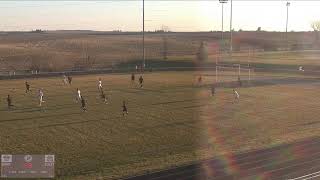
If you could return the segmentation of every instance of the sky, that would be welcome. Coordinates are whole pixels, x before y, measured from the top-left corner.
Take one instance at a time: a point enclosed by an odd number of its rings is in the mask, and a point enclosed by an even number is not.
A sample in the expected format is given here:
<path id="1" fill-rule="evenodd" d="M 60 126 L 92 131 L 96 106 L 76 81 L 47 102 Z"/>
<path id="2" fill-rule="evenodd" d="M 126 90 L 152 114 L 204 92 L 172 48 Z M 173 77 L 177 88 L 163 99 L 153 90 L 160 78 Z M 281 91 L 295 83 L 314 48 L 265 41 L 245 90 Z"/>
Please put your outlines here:
<path id="1" fill-rule="evenodd" d="M 14 0 L 12 1 L 1 1 L 0 6 L 0 31 L 28 31 L 36 29 L 51 30 L 87 30 L 110 31 L 114 30 L 131 31 L 142 31 L 142 1 L 135 0 L 77 1 L 22 1 Z M 170 31 L 220 31 L 222 28 L 222 6 L 218 0 L 211 0 L 203 1 L 195 0 L 165 1 L 145 0 L 145 27 L 147 31 L 159 30 L 164 26 L 168 27 Z M 271 0 L 267 1 L 255 0 L 233 0 L 233 29 L 238 30 L 255 30 L 260 26 L 262 30 L 273 31 L 285 31 L 286 25 L 286 21 L 287 9 L 285 0 Z M 310 24 L 314 21 L 320 20 L 320 1 L 315 1 L 295 0 L 290 2 L 289 12 L 288 31 L 312 31 Z M 230 30 L 230 1 L 224 5 L 224 31 Z"/>

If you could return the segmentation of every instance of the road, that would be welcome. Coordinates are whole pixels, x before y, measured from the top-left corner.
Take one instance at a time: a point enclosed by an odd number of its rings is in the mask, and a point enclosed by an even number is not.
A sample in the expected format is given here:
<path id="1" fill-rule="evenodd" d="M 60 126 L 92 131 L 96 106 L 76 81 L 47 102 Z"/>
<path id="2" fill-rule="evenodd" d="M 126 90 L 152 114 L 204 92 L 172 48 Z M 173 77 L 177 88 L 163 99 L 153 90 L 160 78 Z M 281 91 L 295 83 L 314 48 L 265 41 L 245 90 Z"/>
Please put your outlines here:
<path id="1" fill-rule="evenodd" d="M 194 180 L 198 179 L 231 180 L 246 179 L 250 180 L 263 179 L 291 179 L 293 180 L 320 179 L 320 137 L 315 137 L 288 144 L 284 144 L 264 149 L 256 150 L 249 152 L 231 155 L 227 157 L 219 157 L 179 167 L 133 177 L 125 178 L 127 180 L 144 180 L 148 179 L 156 180 L 173 179 Z"/>

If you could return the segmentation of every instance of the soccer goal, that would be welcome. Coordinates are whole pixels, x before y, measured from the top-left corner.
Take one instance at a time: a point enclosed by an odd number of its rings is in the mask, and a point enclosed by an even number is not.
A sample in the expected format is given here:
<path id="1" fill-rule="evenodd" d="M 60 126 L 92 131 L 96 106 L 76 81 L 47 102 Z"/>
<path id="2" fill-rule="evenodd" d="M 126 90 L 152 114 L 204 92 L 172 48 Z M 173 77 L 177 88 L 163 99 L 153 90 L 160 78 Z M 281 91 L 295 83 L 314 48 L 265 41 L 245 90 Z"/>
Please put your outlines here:
<path id="1" fill-rule="evenodd" d="M 254 79 L 254 70 L 252 67 L 244 65 L 238 64 L 217 64 L 217 65 L 215 68 L 215 74 L 216 82 L 238 81 L 240 80 L 243 81 L 250 81 Z"/>

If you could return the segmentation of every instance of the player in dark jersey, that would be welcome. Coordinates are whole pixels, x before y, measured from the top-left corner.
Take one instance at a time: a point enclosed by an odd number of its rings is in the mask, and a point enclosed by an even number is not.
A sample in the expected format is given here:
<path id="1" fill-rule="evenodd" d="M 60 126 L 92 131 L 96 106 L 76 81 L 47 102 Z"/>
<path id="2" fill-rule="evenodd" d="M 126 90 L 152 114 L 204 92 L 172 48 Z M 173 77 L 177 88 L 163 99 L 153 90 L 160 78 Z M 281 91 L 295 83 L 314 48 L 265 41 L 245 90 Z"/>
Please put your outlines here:
<path id="1" fill-rule="evenodd" d="M 211 87 L 211 96 L 214 96 L 215 94 L 215 86 L 213 84 Z"/>
<path id="2" fill-rule="evenodd" d="M 202 77 L 201 74 L 198 78 L 198 85 L 201 85 L 202 81 Z"/>
<path id="3" fill-rule="evenodd" d="M 103 91 L 102 90 L 100 96 L 102 100 L 103 100 L 105 104 L 108 104 L 108 100 L 107 97 Z"/>
<path id="4" fill-rule="evenodd" d="M 139 79 L 140 87 L 141 88 L 143 88 L 143 82 L 144 80 L 142 76 L 141 75 Z"/>
<path id="5" fill-rule="evenodd" d="M 9 94 L 7 97 L 7 104 L 9 109 L 11 109 L 12 106 L 13 108 L 11 96 Z"/>
<path id="6" fill-rule="evenodd" d="M 131 75 L 131 83 L 134 84 L 135 80 L 135 74 L 133 72 Z"/>
<path id="7" fill-rule="evenodd" d="M 81 96 L 81 107 L 83 111 L 87 111 L 86 107 L 86 103 L 85 99 Z"/>
<path id="8" fill-rule="evenodd" d="M 126 107 L 126 103 L 127 102 L 123 101 L 123 106 L 122 104 L 123 111 L 122 109 L 123 115 L 124 117 L 126 113 L 127 114 L 128 114 L 127 105 Z"/>
<path id="9" fill-rule="evenodd" d="M 68 82 L 71 86 L 72 82 L 72 77 L 71 76 L 67 76 L 68 80 Z"/>
<path id="10" fill-rule="evenodd" d="M 25 83 L 26 89 L 26 93 L 31 92 L 30 88 L 30 84 L 26 81 Z"/>

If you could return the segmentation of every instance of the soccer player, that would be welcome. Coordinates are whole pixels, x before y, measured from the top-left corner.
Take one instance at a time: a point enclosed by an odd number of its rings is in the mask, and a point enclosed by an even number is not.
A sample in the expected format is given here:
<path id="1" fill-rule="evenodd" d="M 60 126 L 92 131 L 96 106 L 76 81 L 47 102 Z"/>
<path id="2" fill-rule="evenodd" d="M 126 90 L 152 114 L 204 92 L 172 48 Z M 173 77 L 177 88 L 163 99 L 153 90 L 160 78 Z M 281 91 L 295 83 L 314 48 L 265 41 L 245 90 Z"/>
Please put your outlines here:
<path id="1" fill-rule="evenodd" d="M 81 92 L 79 88 L 77 88 L 77 100 L 80 101 L 81 101 L 81 96 L 82 98 L 81 93 Z"/>
<path id="2" fill-rule="evenodd" d="M 66 77 L 68 78 L 68 82 L 70 86 L 72 83 L 72 77 L 70 76 Z"/>
<path id="3" fill-rule="evenodd" d="M 123 110 L 123 116 L 126 116 L 124 115 L 129 113 L 128 112 L 126 105 L 126 102 L 124 100 L 123 102 L 123 106 L 122 104 Z"/>
<path id="4" fill-rule="evenodd" d="M 135 80 L 135 74 L 133 72 L 131 75 L 131 83 L 133 84 Z"/>
<path id="5" fill-rule="evenodd" d="M 8 94 L 7 99 L 8 109 L 11 109 L 12 106 L 13 108 L 11 96 L 9 95 Z"/>
<path id="6" fill-rule="evenodd" d="M 240 76 L 238 76 L 238 83 L 240 87 L 242 86 L 242 82 L 241 81 Z"/>
<path id="7" fill-rule="evenodd" d="M 143 88 L 143 84 L 144 78 L 143 80 L 142 74 L 139 79 L 140 87 L 141 88 Z"/>
<path id="8" fill-rule="evenodd" d="M 108 104 L 108 100 L 107 97 L 103 91 L 101 91 L 101 97 L 105 104 Z"/>
<path id="9" fill-rule="evenodd" d="M 68 83 L 67 76 L 65 75 L 63 75 L 63 81 L 66 86 Z"/>
<path id="10" fill-rule="evenodd" d="M 198 78 L 198 84 L 199 86 L 202 82 L 202 78 L 201 74 Z"/>
<path id="11" fill-rule="evenodd" d="M 44 100 L 44 96 L 43 89 L 39 89 L 39 105 L 41 108 L 42 104 L 42 103 L 46 102 Z"/>
<path id="12" fill-rule="evenodd" d="M 30 88 L 30 84 L 26 81 L 25 83 L 26 89 L 26 93 L 31 92 Z"/>
<path id="13" fill-rule="evenodd" d="M 85 100 L 81 95 L 80 99 L 81 97 L 81 107 L 83 111 L 87 111 L 86 106 L 86 101 Z"/>
<path id="14" fill-rule="evenodd" d="M 101 78 L 99 78 L 98 85 L 99 92 L 100 91 L 102 91 L 102 82 Z"/>
<path id="15" fill-rule="evenodd" d="M 236 100 L 239 100 L 239 96 L 240 97 L 238 92 L 234 89 L 233 88 L 233 92 Z"/>
<path id="16" fill-rule="evenodd" d="M 211 96 L 214 96 L 215 94 L 215 86 L 213 84 L 211 87 Z"/>
<path id="17" fill-rule="evenodd" d="M 299 69 L 299 71 L 304 71 L 304 70 L 303 66 L 300 66 Z"/>

